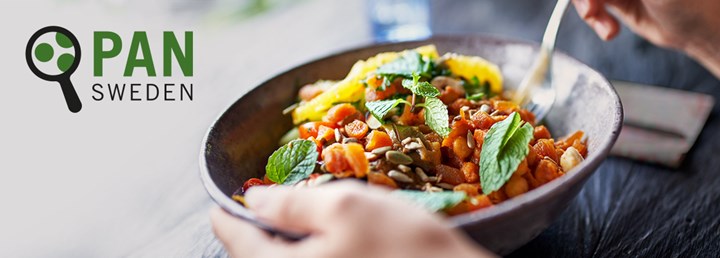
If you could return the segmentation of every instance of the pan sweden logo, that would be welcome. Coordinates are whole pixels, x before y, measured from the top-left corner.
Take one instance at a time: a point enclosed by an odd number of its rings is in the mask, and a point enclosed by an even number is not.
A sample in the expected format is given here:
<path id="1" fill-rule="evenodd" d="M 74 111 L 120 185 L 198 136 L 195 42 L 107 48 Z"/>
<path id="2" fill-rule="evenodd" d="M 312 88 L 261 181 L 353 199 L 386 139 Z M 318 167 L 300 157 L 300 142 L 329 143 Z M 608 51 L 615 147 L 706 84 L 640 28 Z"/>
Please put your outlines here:
<path id="1" fill-rule="evenodd" d="M 31 71 L 41 79 L 59 83 L 61 88 L 68 108 L 71 112 L 76 113 L 81 110 L 82 104 L 69 78 L 77 68 L 81 59 L 81 51 L 79 43 L 77 39 L 71 32 L 64 28 L 57 26 L 49 26 L 41 29 L 34 33 L 29 40 L 27 45 L 25 54 L 27 63 Z"/>
<path id="2" fill-rule="evenodd" d="M 162 36 L 162 60 L 158 68 L 151 52 L 149 36 L 147 31 L 134 31 L 126 55 L 121 55 L 123 43 L 120 35 L 111 31 L 94 31 L 92 42 L 93 77 L 101 79 L 105 73 L 104 62 L 122 62 L 125 56 L 124 70 L 107 69 L 112 73 L 133 81 L 96 82 L 87 88 L 93 91 L 92 100 L 97 102 L 106 101 L 136 102 L 140 101 L 157 102 L 193 101 L 193 84 L 192 80 L 193 74 L 193 31 L 184 31 L 181 41 L 174 31 L 165 31 L 154 35 Z M 67 29 L 57 26 L 48 26 L 39 30 L 32 35 L 27 43 L 25 57 L 30 69 L 39 79 L 59 83 L 68 108 L 71 112 L 76 113 L 82 109 L 82 104 L 72 83 L 70 77 L 78 68 L 81 58 L 81 49 L 77 38 Z M 173 74 L 173 69 L 179 68 L 181 73 Z M 137 82 L 140 79 L 147 79 L 144 83 Z"/>

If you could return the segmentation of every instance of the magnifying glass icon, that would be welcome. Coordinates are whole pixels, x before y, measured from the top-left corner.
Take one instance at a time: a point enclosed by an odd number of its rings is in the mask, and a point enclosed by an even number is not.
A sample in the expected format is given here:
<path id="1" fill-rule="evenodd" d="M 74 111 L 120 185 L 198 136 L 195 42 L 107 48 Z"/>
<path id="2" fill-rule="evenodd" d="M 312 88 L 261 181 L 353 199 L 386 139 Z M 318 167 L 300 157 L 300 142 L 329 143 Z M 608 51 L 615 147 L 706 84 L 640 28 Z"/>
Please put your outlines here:
<path id="1" fill-rule="evenodd" d="M 32 35 L 28 42 L 26 49 L 26 60 L 30 69 L 35 75 L 44 80 L 59 82 L 68 108 L 71 112 L 76 113 L 81 110 L 82 104 L 69 78 L 77 68 L 81 58 L 81 52 L 79 43 L 76 37 L 68 30 L 58 26 L 49 26 L 41 29 Z M 40 37 L 49 33 L 55 33 L 55 40 L 60 50 L 74 48 L 74 54 L 66 53 L 61 54 L 55 58 L 55 51 L 51 44 L 45 43 L 35 44 Z M 48 72 L 52 66 L 48 66 L 47 63 L 54 59 L 56 60 L 56 66 L 59 71 L 57 74 Z M 36 62 L 45 63 L 43 67 L 44 72 L 39 68 Z"/>

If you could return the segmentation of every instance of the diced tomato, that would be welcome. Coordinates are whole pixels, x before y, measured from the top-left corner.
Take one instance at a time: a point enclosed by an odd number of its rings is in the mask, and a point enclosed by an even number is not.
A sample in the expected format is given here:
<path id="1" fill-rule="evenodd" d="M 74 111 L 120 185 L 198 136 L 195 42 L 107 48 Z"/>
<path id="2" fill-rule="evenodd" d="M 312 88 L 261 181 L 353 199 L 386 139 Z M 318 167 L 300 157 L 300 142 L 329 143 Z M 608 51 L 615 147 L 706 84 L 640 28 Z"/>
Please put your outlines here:
<path id="1" fill-rule="evenodd" d="M 263 181 L 263 185 L 269 185 L 276 184 L 273 181 L 272 182 L 266 174 L 263 178 L 262 183 Z"/>
<path id="2" fill-rule="evenodd" d="M 250 178 L 244 183 L 242 188 L 244 193 L 251 187 L 259 185 L 263 185 L 263 181 L 257 178 Z"/>
<path id="3" fill-rule="evenodd" d="M 357 139 L 362 139 L 367 133 L 369 129 L 368 125 L 364 122 L 358 120 L 354 120 L 354 121 L 346 125 L 345 126 L 345 132 L 348 136 L 353 137 Z"/>

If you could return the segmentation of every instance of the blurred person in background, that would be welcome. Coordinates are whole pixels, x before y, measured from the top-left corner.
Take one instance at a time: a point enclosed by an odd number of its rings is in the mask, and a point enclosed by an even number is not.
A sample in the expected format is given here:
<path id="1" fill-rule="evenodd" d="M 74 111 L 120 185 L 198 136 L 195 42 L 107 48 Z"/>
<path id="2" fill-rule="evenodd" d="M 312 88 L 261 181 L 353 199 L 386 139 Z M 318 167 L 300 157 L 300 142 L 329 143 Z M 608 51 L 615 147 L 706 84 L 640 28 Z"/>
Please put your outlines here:
<path id="1" fill-rule="evenodd" d="M 248 206 L 259 218 L 279 228 L 294 232 L 309 232 L 309 237 L 297 242 L 287 242 L 269 235 L 251 224 L 236 218 L 217 208 L 212 211 L 211 218 L 215 234 L 232 257 L 472 257 L 490 257 L 494 255 L 473 242 L 459 231 L 448 226 L 440 215 L 427 213 L 420 208 L 393 198 L 388 198 L 385 190 L 352 182 L 341 182 L 310 189 L 294 189 L 282 186 L 271 189 L 260 187 L 252 187 L 245 196 Z M 699 62 L 717 77 L 720 77 L 720 15 L 715 14 L 720 10 L 720 0 L 572 0 L 579 15 L 603 40 L 611 40 L 619 34 L 621 21 L 637 34 L 657 45 L 682 51 Z"/>

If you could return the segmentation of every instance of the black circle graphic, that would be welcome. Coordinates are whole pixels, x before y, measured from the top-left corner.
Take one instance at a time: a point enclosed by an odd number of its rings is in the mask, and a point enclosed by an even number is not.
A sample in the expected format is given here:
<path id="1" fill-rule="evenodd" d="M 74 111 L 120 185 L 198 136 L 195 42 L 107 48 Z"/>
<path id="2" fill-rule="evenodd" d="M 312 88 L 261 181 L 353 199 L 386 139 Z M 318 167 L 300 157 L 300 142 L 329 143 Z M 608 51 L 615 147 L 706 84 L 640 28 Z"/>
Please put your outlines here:
<path id="1" fill-rule="evenodd" d="M 54 81 L 59 82 L 68 108 L 71 112 L 76 113 L 80 111 L 82 107 L 82 104 L 69 78 L 79 65 L 81 57 L 81 52 L 80 45 L 76 37 L 71 32 L 64 28 L 57 26 L 47 26 L 34 33 L 30 38 L 27 45 L 25 54 L 27 63 L 31 71 L 40 78 L 47 81 Z M 72 43 L 74 49 L 75 55 L 73 62 L 68 69 L 56 75 L 51 75 L 44 73 L 38 69 L 33 60 L 32 51 L 34 44 L 39 37 L 50 32 L 55 32 L 65 35 Z"/>

